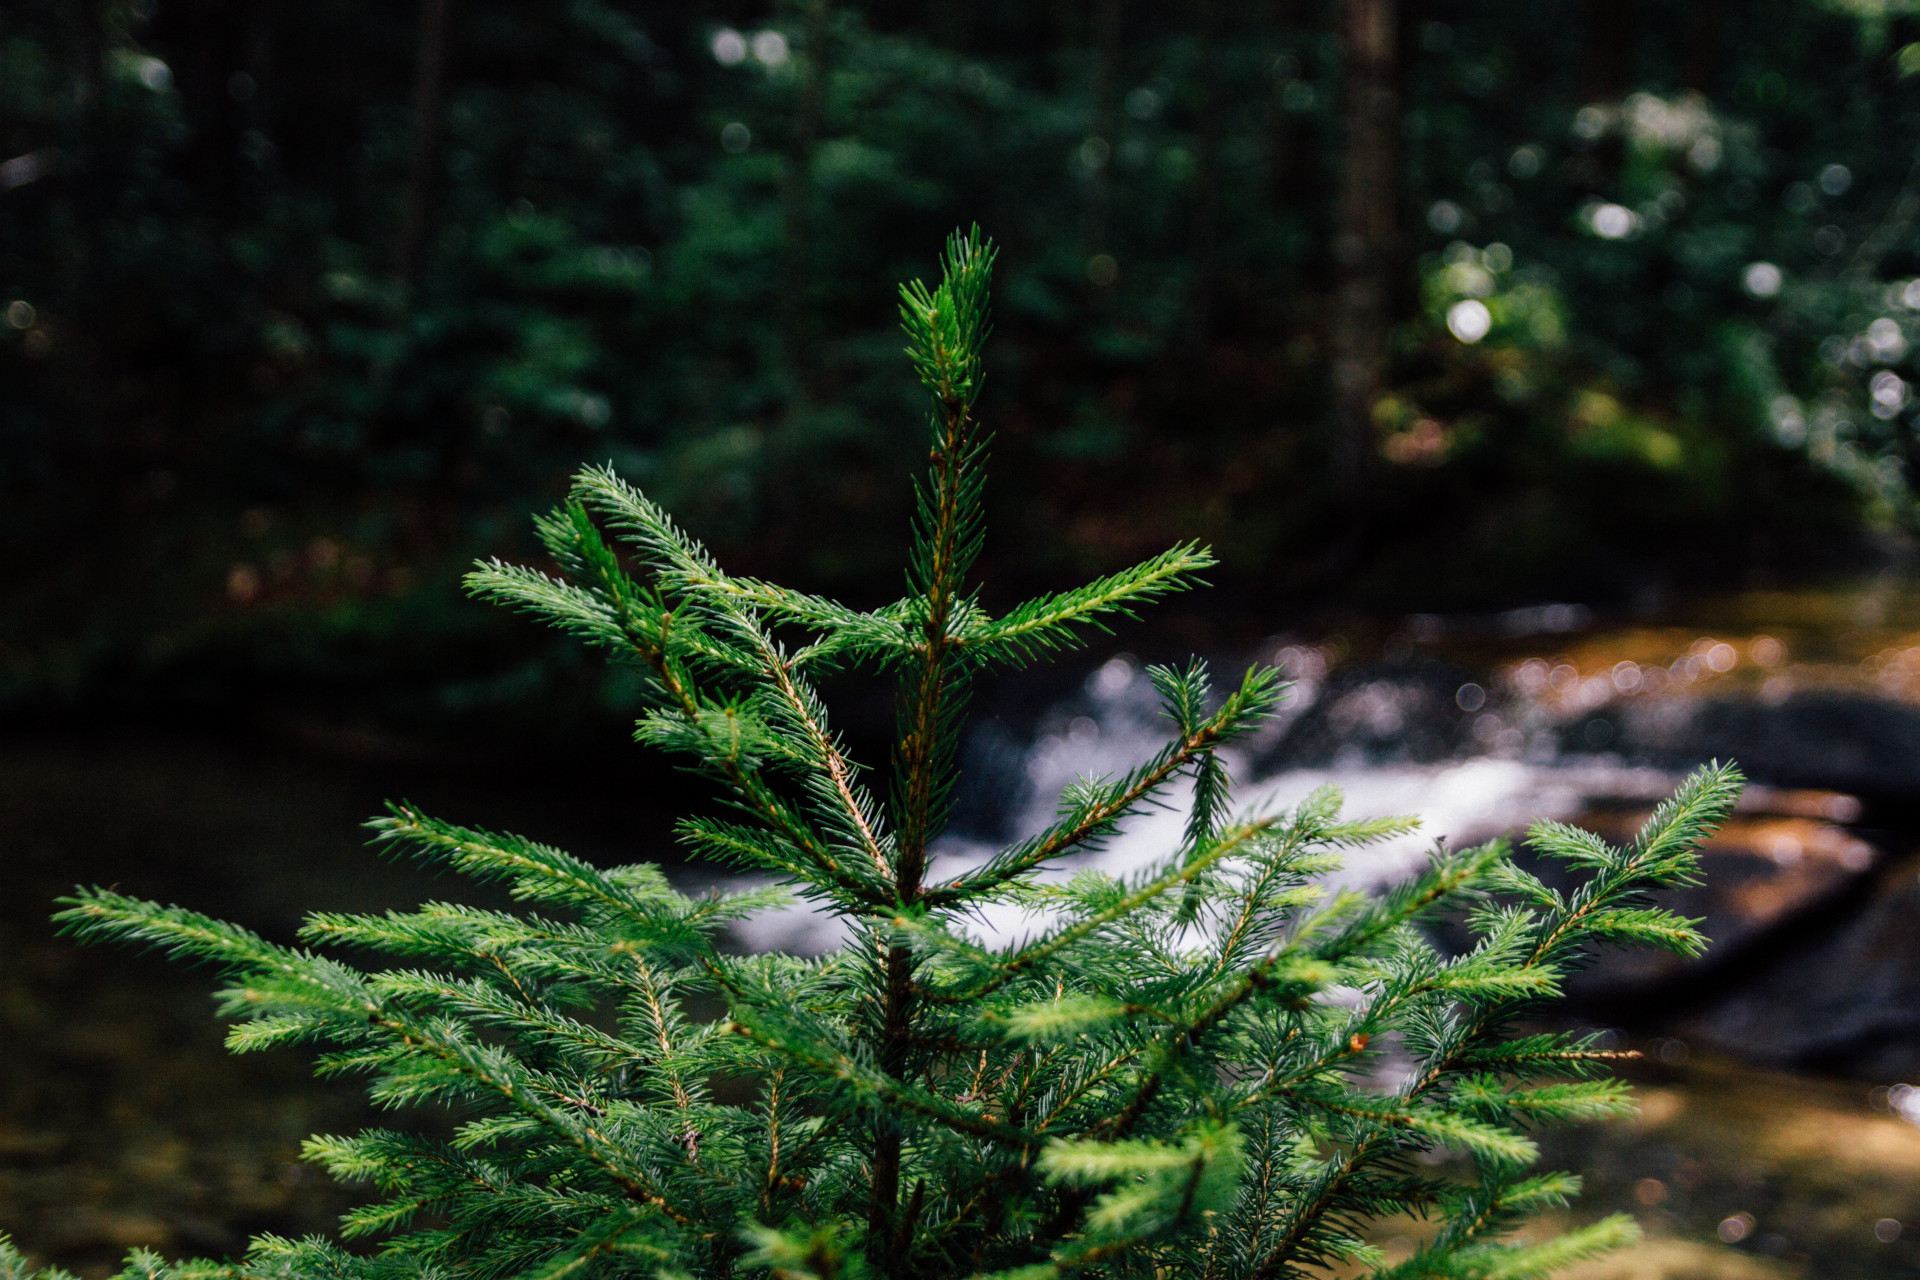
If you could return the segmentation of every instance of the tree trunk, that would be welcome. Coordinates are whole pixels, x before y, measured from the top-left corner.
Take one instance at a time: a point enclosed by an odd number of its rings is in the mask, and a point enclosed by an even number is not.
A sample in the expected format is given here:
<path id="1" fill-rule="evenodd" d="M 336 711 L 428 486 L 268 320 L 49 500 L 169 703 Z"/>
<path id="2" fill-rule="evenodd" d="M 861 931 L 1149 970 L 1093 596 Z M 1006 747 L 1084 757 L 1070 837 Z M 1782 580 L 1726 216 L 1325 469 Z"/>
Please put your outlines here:
<path id="1" fill-rule="evenodd" d="M 1341 0 L 1345 90 L 1345 165 L 1334 244 L 1337 272 L 1331 332 L 1336 437 L 1333 458 L 1335 482 L 1349 495 L 1358 491 L 1371 465 L 1373 436 L 1372 413 L 1387 370 L 1387 307 L 1395 258 L 1399 109 L 1396 81 L 1396 0 Z"/>
<path id="2" fill-rule="evenodd" d="M 1094 32 L 1093 62 L 1090 89 L 1090 134 L 1105 143 L 1109 153 L 1087 176 L 1084 236 L 1084 256 L 1090 264 L 1096 256 L 1107 252 L 1108 223 L 1111 200 L 1110 157 L 1118 135 L 1116 106 L 1120 69 L 1122 13 L 1121 0 L 1096 0 L 1093 17 Z"/>
<path id="3" fill-rule="evenodd" d="M 1585 82 L 1586 97 L 1589 102 L 1604 103 L 1618 102 L 1623 96 L 1630 77 L 1633 47 L 1638 34 L 1639 12 L 1636 0 L 1589 0 L 1586 12 L 1587 24 Z"/>
<path id="4" fill-rule="evenodd" d="M 1688 33 L 1684 83 L 1688 87 L 1711 99 L 1719 75 L 1721 42 L 1726 14 L 1724 0 L 1693 0 L 1691 26 Z"/>
<path id="5" fill-rule="evenodd" d="M 1210 347 L 1215 325 L 1216 299 L 1216 237 L 1218 201 L 1220 96 L 1216 82 L 1219 74 L 1218 50 L 1222 0 L 1202 0 L 1197 9 L 1199 48 L 1195 190 L 1191 233 L 1192 255 L 1192 282 L 1189 300 L 1191 323 L 1187 345 L 1190 357 L 1202 361 Z"/>
<path id="6" fill-rule="evenodd" d="M 784 349 L 794 393 L 802 401 L 811 401 L 819 388 L 813 311 L 809 304 L 813 281 L 814 232 L 812 220 L 811 163 L 824 110 L 829 63 L 830 11 L 827 0 L 814 0 L 806 9 L 803 79 L 795 119 L 792 151 L 782 185 L 783 216 L 786 247 L 784 313 Z"/>
<path id="7" fill-rule="evenodd" d="M 74 18 L 76 25 L 74 48 L 75 81 L 80 99 L 89 106 L 97 102 L 102 83 L 105 54 L 108 45 L 106 32 L 108 17 L 102 0 L 90 0 L 90 2 L 76 7 Z"/>
<path id="8" fill-rule="evenodd" d="M 235 160 L 238 138 L 231 102 L 224 88 L 231 54 L 234 18 L 231 6 L 218 0 L 196 0 L 182 7 L 185 24 L 181 52 L 174 67 L 175 83 L 183 98 L 193 130 L 191 162 L 201 194 L 212 195 L 221 204 L 226 206 L 234 194 Z"/>
<path id="9" fill-rule="evenodd" d="M 270 133 L 275 120 L 274 108 L 277 104 L 275 59 L 277 50 L 278 7 L 267 0 L 257 0 L 249 7 L 242 47 L 241 67 L 253 80 L 253 89 L 243 114 L 248 125 Z"/>
<path id="10" fill-rule="evenodd" d="M 399 242 L 399 267 L 409 292 L 420 283 L 426 266 L 442 144 L 446 70 L 452 0 L 421 0 L 412 143 L 408 192 Z"/>

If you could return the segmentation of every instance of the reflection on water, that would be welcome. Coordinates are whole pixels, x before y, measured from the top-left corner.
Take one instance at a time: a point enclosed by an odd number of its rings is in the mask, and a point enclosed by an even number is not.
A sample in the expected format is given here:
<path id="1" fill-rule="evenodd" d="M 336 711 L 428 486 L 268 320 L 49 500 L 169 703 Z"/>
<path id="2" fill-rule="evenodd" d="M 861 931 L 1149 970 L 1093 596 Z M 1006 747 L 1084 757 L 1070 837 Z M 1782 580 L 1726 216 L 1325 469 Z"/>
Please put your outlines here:
<path id="1" fill-rule="evenodd" d="M 1563 1280 L 1867 1280 L 1920 1274 L 1920 1130 L 1875 1108 L 1864 1086 L 1769 1073 L 1717 1058 L 1702 1060 L 1671 1039 L 1638 1042 L 1648 1061 L 1631 1071 L 1640 1108 L 1636 1119 L 1543 1136 L 1543 1164 L 1581 1170 L 1585 1192 L 1571 1211 L 1529 1226 L 1530 1236 L 1623 1211 L 1637 1217 L 1645 1234 L 1641 1246 L 1559 1272 Z M 1395 1263 L 1411 1254 L 1431 1226 L 1410 1219 L 1379 1223 L 1373 1239 Z M 1469 1168 L 1436 1152 L 1428 1162 L 1467 1177 Z"/>
<path id="2" fill-rule="evenodd" d="M 1372 648 L 1329 636 L 1272 643 L 1303 686 L 1287 714 L 1234 758 L 1246 802 L 1285 806 L 1326 781 L 1342 785 L 1357 812 L 1422 812 L 1426 831 L 1357 860 L 1352 880 L 1400 874 L 1433 836 L 1477 840 L 1541 816 L 1577 819 L 1619 837 L 1689 760 L 1716 753 L 1758 758 L 1768 783 L 1711 853 L 1710 889 L 1683 909 L 1707 917 L 1718 955 L 1699 970 L 1602 965 L 1573 1016 L 1629 1026 L 1649 1053 L 1639 1120 L 1547 1137 L 1547 1158 L 1588 1178 L 1577 1218 L 1628 1209 L 1649 1229 L 1645 1247 L 1572 1273 L 1582 1280 L 1920 1276 L 1920 1126 L 1920 1094 L 1889 1087 L 1920 1080 L 1920 882 L 1911 835 L 1920 810 L 1920 592 L 1877 585 L 1861 591 L 1734 597 L 1683 616 L 1596 631 L 1578 609 L 1479 619 L 1414 618 Z M 296 1163 L 299 1138 L 372 1119 L 351 1088 L 313 1083 L 299 1054 L 229 1058 L 211 1016 L 210 978 L 148 957 L 68 947 L 45 927 L 51 898 L 83 879 L 190 904 L 284 937 L 307 908 L 368 909 L 476 892 L 381 862 L 362 846 L 358 824 L 388 795 L 407 794 L 447 816 L 520 830 L 609 863 L 671 855 L 623 792 L 557 787 L 542 779 L 454 779 L 146 739 L 117 745 L 20 742 L 0 746 L 0 1220 L 33 1255 L 99 1277 L 130 1247 L 226 1254 L 255 1232 L 323 1232 L 353 1196 Z M 987 841 L 1039 825 L 1074 775 L 1121 770 L 1165 736 L 1140 665 L 1118 657 L 1031 725 L 987 727 L 969 750 L 981 840 L 954 837 L 940 852 L 953 870 L 982 855 Z M 1096 859 L 1114 870 L 1138 866 L 1173 847 L 1180 814 L 1146 813 Z M 768 920 L 744 940 L 754 945 L 823 946 L 817 921 L 799 914 Z M 1013 917 L 982 922 L 985 933 L 1023 928 Z M 1764 1070 L 1756 1063 L 1799 1064 L 1800 1075 Z"/>
<path id="3" fill-rule="evenodd" d="M 255 1231 L 323 1231 L 352 1198 L 297 1160 L 302 1137 L 363 1122 L 363 1109 L 350 1089 L 311 1083 L 303 1063 L 289 1059 L 244 1061 L 225 1055 L 204 994 L 156 974 L 106 972 L 112 964 L 76 964 L 60 949 L 27 942 L 11 926 L 0 939 L 0 995 L 7 1047 L 0 1057 L 0 1218 L 34 1254 L 96 1276 L 113 1269 L 128 1247 L 141 1246 L 172 1252 L 230 1253 Z"/>
<path id="4" fill-rule="evenodd" d="M 1638 1119 L 1578 1133 L 1554 1135 L 1544 1144 L 1549 1161 L 1582 1171 L 1587 1189 L 1577 1209 L 1583 1218 L 1619 1211 L 1634 1212 L 1649 1235 L 1649 1245 L 1635 1255 L 1599 1261 L 1567 1274 L 1570 1280 L 1627 1280 L 1692 1277 L 1798 1277 L 1826 1280 L 1920 1275 L 1920 1129 L 1878 1107 L 1866 1085 L 1769 1073 L 1718 1058 L 1685 1057 L 1675 1041 L 1645 1044 L 1653 1061 L 1640 1079 Z"/>
<path id="5" fill-rule="evenodd" d="M 220 910 L 284 937 L 308 892 L 368 905 L 430 890 L 423 878 L 370 864 L 354 826 L 363 815 L 350 782 L 167 743 L 90 750 L 36 742 L 0 750 L 0 877 L 0 1222 L 30 1253 L 95 1276 L 113 1269 L 129 1247 L 227 1253 L 261 1230 L 300 1233 L 326 1229 L 350 1197 L 296 1160 L 305 1134 L 364 1123 L 364 1109 L 351 1088 L 315 1083 L 297 1055 L 229 1056 L 211 1014 L 211 975 L 182 970 L 154 957 L 75 948 L 53 937 L 46 921 L 53 897 L 90 877 Z"/>
<path id="6" fill-rule="evenodd" d="M 435 810 L 490 824 L 543 831 L 607 862 L 660 857 L 664 841 L 629 847 L 633 832 L 658 828 L 626 795 L 615 813 L 572 807 L 578 791 L 523 777 L 515 789 L 480 776 L 454 780 L 419 768 L 371 770 L 175 739 L 74 742 L 0 742 L 0 1227 L 31 1255 L 93 1277 L 117 1271 L 127 1249 L 138 1245 L 174 1254 L 231 1254 L 259 1231 L 293 1235 L 329 1231 L 356 1194 L 297 1161 L 300 1141 L 310 1133 L 358 1129 L 376 1119 L 351 1084 L 315 1082 L 300 1051 L 231 1057 L 213 1015 L 214 977 L 149 955 L 69 945 L 46 923 L 55 898 L 83 880 L 192 906 L 286 941 L 307 909 L 374 910 L 436 898 L 491 902 L 482 890 L 385 861 L 366 848 L 361 824 L 389 794 L 410 795 Z"/>

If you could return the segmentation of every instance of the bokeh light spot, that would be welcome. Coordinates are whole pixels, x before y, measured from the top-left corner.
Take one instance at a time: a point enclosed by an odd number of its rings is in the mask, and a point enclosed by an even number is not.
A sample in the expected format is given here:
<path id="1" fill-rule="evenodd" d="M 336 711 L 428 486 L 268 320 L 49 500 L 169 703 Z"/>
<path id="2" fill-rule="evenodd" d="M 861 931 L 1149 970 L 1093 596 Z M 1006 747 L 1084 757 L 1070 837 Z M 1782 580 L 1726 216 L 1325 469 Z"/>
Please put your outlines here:
<path id="1" fill-rule="evenodd" d="M 1482 340 L 1491 329 L 1492 319 L 1490 311 L 1482 301 L 1469 298 L 1456 303 L 1446 313 L 1447 329 L 1462 343 L 1475 344 Z"/>

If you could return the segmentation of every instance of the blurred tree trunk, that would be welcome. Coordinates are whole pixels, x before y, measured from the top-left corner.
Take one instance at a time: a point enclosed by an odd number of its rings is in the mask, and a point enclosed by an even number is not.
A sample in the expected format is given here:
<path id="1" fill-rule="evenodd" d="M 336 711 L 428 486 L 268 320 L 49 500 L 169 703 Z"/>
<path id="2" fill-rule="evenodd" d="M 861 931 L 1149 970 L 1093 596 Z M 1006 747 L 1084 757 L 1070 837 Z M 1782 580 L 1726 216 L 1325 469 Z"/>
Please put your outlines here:
<path id="1" fill-rule="evenodd" d="M 1190 297 L 1190 352 L 1200 356 L 1208 346 L 1213 333 L 1216 307 L 1216 250 L 1218 155 L 1220 103 L 1217 89 L 1220 0 L 1201 0 L 1198 9 L 1199 53 L 1195 181 L 1196 185 L 1192 230 L 1192 287 Z"/>
<path id="2" fill-rule="evenodd" d="M 97 101 L 102 83 L 104 62 L 107 45 L 106 31 L 108 19 L 105 4 L 100 0 L 77 6 L 74 18 L 76 25 L 74 48 L 75 81 L 79 98 L 88 106 Z"/>
<path id="3" fill-rule="evenodd" d="M 1640 14 L 1637 0 L 1588 0 L 1586 15 L 1586 37 L 1585 95 L 1588 103 L 1617 104 L 1625 98 L 1631 74 L 1632 52 L 1638 35 Z M 1626 155 L 1622 130 L 1614 128 L 1590 144 L 1591 157 L 1588 181 L 1597 185 L 1616 180 Z"/>
<path id="4" fill-rule="evenodd" d="M 411 289 L 419 283 L 427 263 L 442 144 L 446 70 L 452 0 L 421 0 L 409 183 L 399 243 L 399 264 L 404 283 Z"/>
<path id="5" fill-rule="evenodd" d="M 1357 493 L 1372 463 L 1372 410 L 1381 390 L 1387 364 L 1387 301 L 1391 293 L 1398 196 L 1398 137 L 1400 117 L 1396 77 L 1396 0 L 1341 0 L 1344 88 L 1345 163 L 1334 242 L 1337 273 L 1330 338 L 1336 433 L 1333 461 L 1335 482 L 1348 494 Z"/>
<path id="6" fill-rule="evenodd" d="M 1288 108 L 1286 97 L 1288 84 L 1306 70 L 1295 53 L 1287 51 L 1276 60 L 1270 72 L 1274 97 L 1266 146 L 1265 182 L 1269 200 L 1277 207 L 1300 204 L 1311 185 L 1315 150 L 1309 113 Z M 1275 0 L 1262 20 L 1271 31 L 1279 33 L 1290 47 L 1297 42 L 1289 37 L 1302 25 L 1299 0 Z"/>
<path id="7" fill-rule="evenodd" d="M 267 0 L 257 0 L 249 7 L 242 46 L 241 66 L 253 82 L 245 118 L 255 127 L 267 130 L 274 121 L 273 110 L 277 95 L 275 58 L 277 49 L 278 6 Z"/>
<path id="8" fill-rule="evenodd" d="M 804 402 L 815 398 L 819 382 L 813 310 L 809 304 L 813 285 L 814 230 L 812 212 L 811 164 L 824 111 L 829 64 L 831 13 L 827 0 L 811 0 L 805 10 L 802 80 L 795 118 L 791 153 L 782 184 L 784 232 L 786 247 L 784 313 L 785 357 L 796 396 Z"/>
<path id="9" fill-rule="evenodd" d="M 1719 70 L 1721 42 L 1725 16 L 1725 0 L 1693 0 L 1691 28 L 1688 35 L 1684 77 L 1687 87 L 1711 98 Z"/>
<path id="10" fill-rule="evenodd" d="M 1095 0 L 1093 62 L 1090 89 L 1090 135 L 1105 145 L 1106 154 L 1087 176 L 1084 238 L 1084 255 L 1088 262 L 1107 251 L 1107 234 L 1111 200 L 1110 159 L 1118 135 L 1116 106 L 1119 90 L 1122 18 L 1122 0 Z"/>
<path id="11" fill-rule="evenodd" d="M 193 128 L 192 163 L 202 193 L 214 195 L 224 206 L 234 197 L 235 161 L 238 138 L 231 102 L 225 89 L 236 24 L 233 6 L 223 0 L 196 0 L 184 8 L 185 28 L 181 45 L 184 55 L 174 69 L 176 87 L 182 95 Z"/>
<path id="12" fill-rule="evenodd" d="M 1587 24 L 1585 82 L 1587 101 L 1601 103 L 1617 102 L 1624 96 L 1631 70 L 1631 55 L 1638 32 L 1639 11 L 1636 0 L 1589 0 L 1586 13 Z"/>

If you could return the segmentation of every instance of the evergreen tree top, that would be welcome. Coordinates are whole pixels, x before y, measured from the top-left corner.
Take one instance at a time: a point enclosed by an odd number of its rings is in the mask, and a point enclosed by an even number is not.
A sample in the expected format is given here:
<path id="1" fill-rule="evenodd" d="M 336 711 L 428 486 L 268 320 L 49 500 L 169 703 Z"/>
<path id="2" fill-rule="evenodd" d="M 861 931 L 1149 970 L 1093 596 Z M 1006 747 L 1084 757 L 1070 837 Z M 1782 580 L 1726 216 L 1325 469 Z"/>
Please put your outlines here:
<path id="1" fill-rule="evenodd" d="M 986 439 L 976 419 L 993 252 L 977 231 L 948 241 L 940 283 L 901 290 L 908 356 L 930 399 L 931 441 L 903 599 L 869 613 L 726 571 L 664 511 L 607 469 L 589 469 L 539 529 L 559 572 L 488 562 L 469 577 L 473 592 L 565 628 L 638 672 L 648 700 L 637 737 L 714 783 L 729 809 L 680 821 L 686 849 L 772 879 L 771 887 L 689 897 L 648 864 L 603 869 L 525 838 L 453 826 L 403 803 L 371 825 L 390 849 L 509 888 L 515 912 L 432 903 L 410 913 L 311 915 L 295 948 L 197 914 L 93 888 L 76 892 L 60 919 L 82 937 L 136 941 L 219 965 L 235 1051 L 312 1043 L 324 1072 L 362 1074 L 382 1105 L 442 1104 L 460 1121 L 444 1142 L 399 1127 L 309 1140 L 308 1158 L 381 1194 L 343 1222 L 343 1243 L 263 1238 L 235 1262 L 171 1262 L 135 1253 L 127 1280 L 616 1277 L 1294 1277 L 1342 1266 L 1380 1277 L 1532 1277 L 1634 1237 L 1631 1220 L 1611 1218 L 1537 1245 L 1505 1239 L 1529 1211 L 1566 1204 L 1579 1180 L 1532 1173 L 1531 1127 L 1619 1115 L 1630 1103 L 1592 1036 L 1516 1030 L 1597 942 L 1699 951 L 1701 934 L 1647 896 L 1697 874 L 1696 844 L 1731 808 L 1741 780 L 1732 767 L 1703 768 L 1624 849 L 1555 823 L 1534 828 L 1532 845 L 1585 877 L 1564 894 L 1516 865 L 1505 842 L 1433 853 L 1421 874 L 1377 894 L 1325 890 L 1342 850 L 1410 829 L 1407 820 L 1346 821 L 1331 789 L 1282 814 L 1237 812 L 1219 750 L 1258 725 L 1285 693 L 1279 672 L 1255 666 L 1222 695 L 1199 663 L 1151 672 L 1171 728 L 1166 746 L 1130 771 L 1070 787 L 1049 827 L 950 877 L 933 862 L 952 792 L 968 686 L 983 670 L 1032 662 L 1143 603 L 1193 584 L 1212 559 L 1196 545 L 992 617 L 968 577 L 979 550 Z M 884 797 L 849 755 L 812 683 L 821 671 L 856 665 L 894 673 L 900 725 Z M 1041 874 L 1187 786 L 1192 812 L 1178 846 L 1134 876 Z M 793 895 L 845 920 L 849 943 L 819 959 L 732 953 L 726 928 Z M 1437 1226 L 1413 1258 L 1391 1265 L 1365 1240 L 1369 1221 L 1409 1212 Z M 1035 912 L 1031 938 L 990 946 L 967 928 L 974 913 L 1010 901 Z M 1424 1174 L 1415 1157 L 1440 1146 L 1471 1156 L 1472 1178 Z M 1466 918 L 1474 943 L 1448 955 L 1423 930 L 1441 917 Z M 364 970 L 320 948 L 385 954 L 396 967 Z M 0 1242 L 0 1280 L 34 1274 Z"/>

